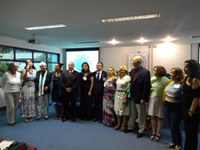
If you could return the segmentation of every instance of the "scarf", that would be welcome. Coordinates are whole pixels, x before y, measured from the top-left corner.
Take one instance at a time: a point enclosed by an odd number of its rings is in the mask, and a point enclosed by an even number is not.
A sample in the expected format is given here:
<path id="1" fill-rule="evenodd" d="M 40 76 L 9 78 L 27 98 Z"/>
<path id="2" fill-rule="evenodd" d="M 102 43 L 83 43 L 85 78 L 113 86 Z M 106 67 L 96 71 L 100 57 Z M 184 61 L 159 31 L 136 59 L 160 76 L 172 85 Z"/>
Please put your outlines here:
<path id="1" fill-rule="evenodd" d="M 44 94 L 44 85 L 46 80 L 47 72 L 46 70 L 43 76 L 41 71 L 41 74 L 40 72 L 39 81 L 39 87 L 38 96 L 40 96 Z"/>

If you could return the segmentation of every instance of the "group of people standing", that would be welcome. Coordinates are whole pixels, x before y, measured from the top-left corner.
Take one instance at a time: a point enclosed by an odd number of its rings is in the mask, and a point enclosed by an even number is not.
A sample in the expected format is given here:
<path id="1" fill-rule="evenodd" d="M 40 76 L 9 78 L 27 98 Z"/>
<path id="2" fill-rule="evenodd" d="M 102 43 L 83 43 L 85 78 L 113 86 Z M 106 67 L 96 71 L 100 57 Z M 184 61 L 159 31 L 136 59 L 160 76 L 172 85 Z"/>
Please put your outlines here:
<path id="1" fill-rule="evenodd" d="M 18 67 L 19 67 L 17 63 L 11 63 L 9 66 L 8 70 L 4 75 L 1 80 L 1 88 L 2 86 L 4 92 L 7 109 L 7 119 L 8 125 L 14 125 L 16 122 L 16 117 L 15 112 L 19 105 L 21 113 L 21 115 L 26 118 L 25 119 L 26 122 L 32 122 L 34 116 L 37 120 L 41 119 L 41 114 L 42 104 L 44 101 L 45 113 L 44 117 L 47 121 L 48 117 L 49 97 L 48 98 L 49 89 L 49 85 L 51 81 L 50 73 L 47 71 L 47 67 L 45 62 L 41 62 L 40 65 L 40 71 L 36 71 L 36 69 L 33 63 L 29 58 L 25 62 L 25 66 L 22 72 L 23 73 L 18 72 Z M 37 100 L 36 102 L 36 98 L 37 96 Z"/>
<path id="2" fill-rule="evenodd" d="M 146 119 L 147 112 L 151 117 L 152 134 L 149 139 L 156 142 L 160 140 L 164 117 L 168 120 L 172 137 L 172 141 L 166 146 L 169 148 L 181 149 L 182 145 L 182 139 L 181 132 L 179 127 L 182 119 L 184 122 L 186 137 L 184 150 L 196 150 L 198 145 L 198 130 L 200 118 L 200 109 L 199 105 L 200 91 L 200 68 L 198 63 L 194 60 L 187 60 L 184 67 L 185 77 L 182 69 L 175 67 L 170 70 L 170 79 L 166 77 L 166 69 L 162 66 L 155 66 L 153 69 L 153 76 L 150 75 L 150 71 L 142 66 L 142 57 L 136 56 L 132 59 L 133 68 L 130 73 L 125 66 L 120 66 L 117 72 L 112 66 L 107 68 L 107 71 L 103 71 L 103 62 L 97 62 L 97 70 L 91 73 L 89 64 L 86 62 L 82 63 L 82 69 L 80 73 L 75 70 L 73 61 L 68 63 L 68 70 L 62 71 L 62 64 L 58 63 L 55 66 L 55 70 L 51 73 L 47 71 L 46 63 L 40 62 L 40 71 L 36 71 L 32 61 L 29 59 L 26 60 L 26 65 L 21 74 L 17 71 L 18 67 L 16 63 L 11 63 L 8 72 L 5 73 L 1 81 L 1 85 L 4 91 L 7 107 L 7 118 L 9 126 L 15 124 L 15 110 L 19 104 L 20 98 L 20 104 L 21 112 L 27 122 L 31 122 L 34 116 L 38 120 L 42 118 L 41 111 L 42 102 L 44 102 L 45 113 L 43 118 L 48 119 L 49 95 L 51 96 L 52 100 L 55 104 L 56 118 L 63 122 L 69 119 L 76 122 L 76 117 L 77 95 L 80 95 L 80 116 L 82 120 L 89 120 L 98 121 L 116 130 L 120 130 L 126 133 L 131 132 L 135 129 L 138 128 L 137 134 L 138 138 L 143 137 L 145 133 Z M 136 125 L 137 118 L 138 120 L 138 127 Z"/>
<path id="3" fill-rule="evenodd" d="M 184 147 L 185 150 L 197 150 L 198 144 L 198 132 L 200 117 L 200 67 L 198 62 L 194 60 L 187 60 L 184 64 L 184 69 L 176 67 L 172 68 L 170 72 L 170 79 L 165 77 L 166 71 L 163 66 L 154 66 L 153 71 L 154 76 L 151 79 L 151 92 L 148 107 L 148 113 L 151 117 L 152 134 L 149 139 L 156 142 L 160 140 L 161 129 L 163 125 L 163 121 L 165 116 L 169 124 L 172 139 L 170 143 L 166 145 L 169 148 L 173 148 L 176 150 L 182 149 L 182 137 L 180 128 L 180 124 L 182 120 L 184 121 L 185 135 L 186 137 Z"/>

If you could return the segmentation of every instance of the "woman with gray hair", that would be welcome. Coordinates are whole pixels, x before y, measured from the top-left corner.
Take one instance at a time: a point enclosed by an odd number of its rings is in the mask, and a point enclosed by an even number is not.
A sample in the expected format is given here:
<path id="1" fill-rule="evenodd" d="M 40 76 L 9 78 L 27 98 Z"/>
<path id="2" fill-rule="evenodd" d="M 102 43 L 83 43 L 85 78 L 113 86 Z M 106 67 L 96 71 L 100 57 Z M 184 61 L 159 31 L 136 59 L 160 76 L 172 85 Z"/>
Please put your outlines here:
<path id="1" fill-rule="evenodd" d="M 8 125 L 14 125 L 16 123 L 15 116 L 16 115 L 15 112 L 18 107 L 19 103 L 20 94 L 21 84 L 21 73 L 18 72 L 18 64 L 13 62 L 14 63 L 10 63 L 8 70 L 3 76 L 1 82 L 1 87 L 2 87 L 4 92 L 6 105 L 7 115 L 7 119 Z"/>

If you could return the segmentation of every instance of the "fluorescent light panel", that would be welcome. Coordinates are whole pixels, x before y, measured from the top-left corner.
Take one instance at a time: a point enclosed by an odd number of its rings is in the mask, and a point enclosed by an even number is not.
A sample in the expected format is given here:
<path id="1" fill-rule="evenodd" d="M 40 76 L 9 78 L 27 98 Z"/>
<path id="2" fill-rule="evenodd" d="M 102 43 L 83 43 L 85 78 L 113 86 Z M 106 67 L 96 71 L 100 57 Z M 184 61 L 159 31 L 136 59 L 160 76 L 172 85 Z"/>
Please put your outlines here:
<path id="1" fill-rule="evenodd" d="M 160 14 L 158 13 L 154 14 L 150 14 L 137 16 L 124 17 L 118 18 L 104 19 L 101 21 L 104 23 L 109 23 L 118 22 L 125 21 L 138 20 L 151 19 L 156 18 L 160 18 Z"/>
<path id="2" fill-rule="evenodd" d="M 24 29 L 31 30 L 37 30 L 48 29 L 57 28 L 66 27 L 66 25 L 60 24 L 55 24 L 57 25 L 52 25 L 42 26 L 28 27 L 27 27 Z"/>

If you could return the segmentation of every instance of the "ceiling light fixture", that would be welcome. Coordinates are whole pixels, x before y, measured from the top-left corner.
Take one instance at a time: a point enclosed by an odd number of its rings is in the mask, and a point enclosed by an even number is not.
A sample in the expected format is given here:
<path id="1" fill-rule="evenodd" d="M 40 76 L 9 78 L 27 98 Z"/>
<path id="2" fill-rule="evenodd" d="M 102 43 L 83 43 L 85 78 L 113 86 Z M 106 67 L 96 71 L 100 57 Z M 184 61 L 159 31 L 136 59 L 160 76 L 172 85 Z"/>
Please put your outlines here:
<path id="1" fill-rule="evenodd" d="M 107 43 L 114 45 L 121 43 L 120 42 L 114 39 L 113 39 Z"/>
<path id="2" fill-rule="evenodd" d="M 117 18 L 103 19 L 102 22 L 105 23 L 111 23 L 116 22 L 127 21 L 136 20 L 151 19 L 156 18 L 160 18 L 160 13 L 156 13 L 154 14 L 149 14 L 145 15 L 135 16 L 125 17 Z"/>
<path id="3" fill-rule="evenodd" d="M 161 41 L 163 41 L 167 43 L 170 42 L 174 41 L 175 39 L 169 36 L 166 37 L 166 38 Z"/>
<path id="4" fill-rule="evenodd" d="M 66 25 L 60 24 L 55 24 L 57 25 L 52 25 L 42 26 L 28 27 L 24 28 L 27 30 L 37 30 L 46 29 L 59 28 L 66 27 Z"/>
<path id="5" fill-rule="evenodd" d="M 137 40 L 135 41 L 141 44 L 148 42 L 148 40 L 143 38 L 142 36 L 139 40 Z"/>

